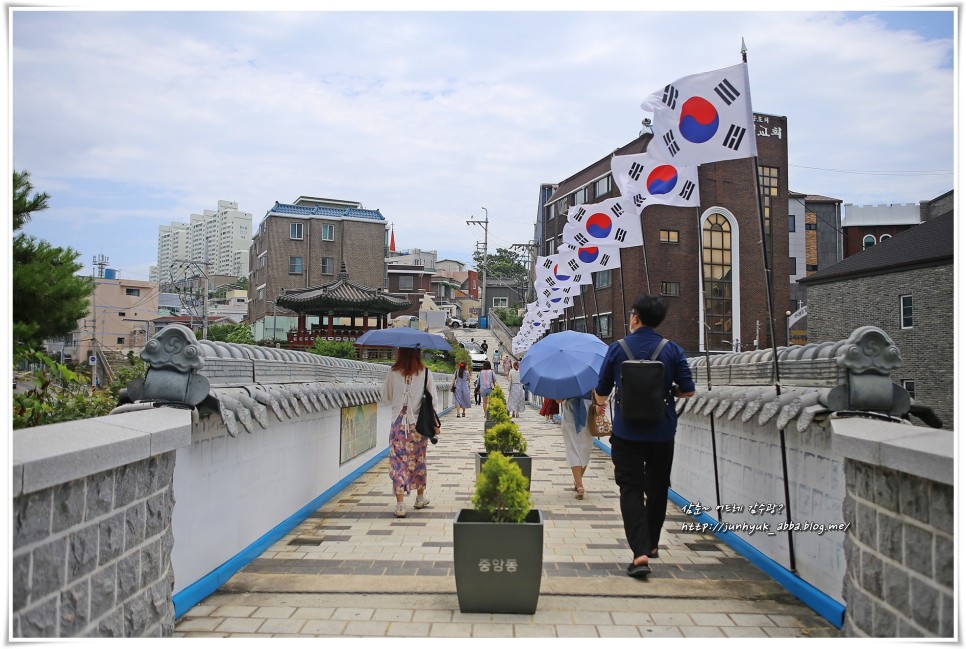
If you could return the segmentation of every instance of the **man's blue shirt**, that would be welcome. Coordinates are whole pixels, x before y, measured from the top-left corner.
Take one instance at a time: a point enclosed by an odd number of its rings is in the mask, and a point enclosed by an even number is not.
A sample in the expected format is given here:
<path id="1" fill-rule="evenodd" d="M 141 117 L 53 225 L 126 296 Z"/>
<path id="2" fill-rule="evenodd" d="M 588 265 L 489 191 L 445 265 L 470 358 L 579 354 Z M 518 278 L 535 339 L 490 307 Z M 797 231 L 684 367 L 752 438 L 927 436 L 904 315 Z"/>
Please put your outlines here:
<path id="1" fill-rule="evenodd" d="M 664 417 L 658 422 L 647 424 L 631 424 L 623 421 L 619 412 L 619 408 L 615 407 L 613 414 L 613 434 L 620 438 L 635 441 L 668 441 L 674 438 L 677 422 L 677 416 L 673 399 L 669 398 Z M 665 366 L 665 393 L 670 395 L 674 383 L 678 386 L 681 392 L 694 392 L 695 386 L 683 349 L 672 341 L 668 341 L 658 358 Z M 598 395 L 607 396 L 620 378 L 620 364 L 628 359 L 619 342 L 610 345 L 603 361 L 596 390 Z M 663 337 L 652 328 L 642 326 L 624 339 L 637 360 L 649 359 L 654 350 Z"/>

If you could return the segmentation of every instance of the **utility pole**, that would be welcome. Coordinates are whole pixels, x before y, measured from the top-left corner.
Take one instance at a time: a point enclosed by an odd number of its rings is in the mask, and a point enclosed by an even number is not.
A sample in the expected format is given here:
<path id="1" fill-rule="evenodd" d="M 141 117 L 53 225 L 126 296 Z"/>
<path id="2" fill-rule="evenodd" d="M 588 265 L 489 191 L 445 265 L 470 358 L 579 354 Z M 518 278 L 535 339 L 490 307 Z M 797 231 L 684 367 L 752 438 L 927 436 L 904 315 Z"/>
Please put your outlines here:
<path id="1" fill-rule="evenodd" d="M 469 220 L 465 223 L 470 224 L 482 225 L 484 232 L 482 275 L 481 296 L 481 320 L 485 318 L 487 310 L 486 307 L 487 258 L 488 238 L 488 213 L 487 208 L 482 207 L 485 213 L 485 221 Z"/>
<path id="2" fill-rule="evenodd" d="M 181 260 L 175 259 L 174 263 L 179 264 L 183 264 L 194 267 L 199 274 L 203 281 L 202 286 L 202 339 L 207 340 L 208 330 L 208 287 L 209 279 L 205 269 L 212 264 L 206 261 L 186 260 Z M 195 275 L 193 279 L 198 279 L 199 275 Z M 190 311 L 192 318 L 194 317 L 193 311 Z M 186 306 L 184 300 L 182 300 L 182 305 Z M 185 277 L 187 280 L 187 271 Z"/>
<path id="3" fill-rule="evenodd" d="M 523 244 L 512 244 L 510 248 L 526 251 L 529 257 L 529 261 L 528 282 L 524 299 L 527 304 L 535 300 L 535 291 L 534 287 L 536 258 L 538 245 L 533 241 Z"/>

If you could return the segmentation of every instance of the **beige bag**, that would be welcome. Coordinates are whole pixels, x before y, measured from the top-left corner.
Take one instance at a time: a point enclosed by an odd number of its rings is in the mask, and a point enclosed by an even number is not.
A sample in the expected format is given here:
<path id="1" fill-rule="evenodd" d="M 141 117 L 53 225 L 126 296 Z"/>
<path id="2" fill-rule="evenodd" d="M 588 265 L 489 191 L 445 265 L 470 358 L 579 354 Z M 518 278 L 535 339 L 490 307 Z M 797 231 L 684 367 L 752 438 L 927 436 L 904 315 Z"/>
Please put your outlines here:
<path id="1" fill-rule="evenodd" d="M 600 414 L 596 405 L 591 405 L 588 414 L 588 428 L 591 435 L 595 437 L 609 437 L 612 433 L 612 424 L 607 413 Z"/>

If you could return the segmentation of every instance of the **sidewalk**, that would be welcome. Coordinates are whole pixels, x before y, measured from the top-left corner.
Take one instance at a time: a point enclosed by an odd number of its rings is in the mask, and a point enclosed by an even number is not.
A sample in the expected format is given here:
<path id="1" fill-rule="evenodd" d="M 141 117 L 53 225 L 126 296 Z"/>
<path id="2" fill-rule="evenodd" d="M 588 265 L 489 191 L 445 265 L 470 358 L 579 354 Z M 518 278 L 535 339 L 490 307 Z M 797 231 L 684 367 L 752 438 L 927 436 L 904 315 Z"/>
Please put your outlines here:
<path id="1" fill-rule="evenodd" d="M 473 407 L 465 418 L 443 416 L 443 433 L 428 453 L 429 508 L 412 510 L 415 493 L 407 500 L 407 518 L 394 518 L 387 459 L 379 463 L 176 622 L 175 637 L 313 637 L 344 636 L 381 637 L 836 637 L 838 630 L 713 535 L 681 530 L 683 522 L 691 520 L 670 503 L 658 560 L 653 561 L 648 581 L 630 579 L 624 572 L 631 556 L 624 535 L 609 456 L 595 447 L 585 479 L 586 498 L 576 501 L 559 425 L 548 423 L 532 408 L 518 419 L 533 460 L 532 502 L 545 513 L 544 572 L 538 609 L 534 615 L 463 614 L 459 611 L 452 568 L 452 521 L 458 510 L 469 506 L 474 480 L 474 452 L 482 449 L 483 408 Z"/>

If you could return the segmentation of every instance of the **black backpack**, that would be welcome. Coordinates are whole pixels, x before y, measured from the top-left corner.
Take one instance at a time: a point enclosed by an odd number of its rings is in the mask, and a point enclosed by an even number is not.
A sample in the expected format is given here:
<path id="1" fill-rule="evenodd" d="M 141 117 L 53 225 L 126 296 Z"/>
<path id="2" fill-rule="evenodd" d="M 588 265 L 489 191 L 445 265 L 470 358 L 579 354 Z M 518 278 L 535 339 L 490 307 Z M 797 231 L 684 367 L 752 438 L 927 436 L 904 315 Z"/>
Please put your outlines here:
<path id="1" fill-rule="evenodd" d="M 629 359 L 621 364 L 621 378 L 615 398 L 622 418 L 625 422 L 646 424 L 658 422 L 664 417 L 667 401 L 664 382 L 665 366 L 658 358 L 668 340 L 663 338 L 653 352 L 649 360 L 637 360 L 624 340 L 618 341 Z"/>
<path id="2" fill-rule="evenodd" d="M 427 437 L 432 444 L 436 444 L 438 440 L 437 436 L 440 429 L 441 423 L 434 408 L 433 397 L 428 390 L 428 367 L 425 373 L 423 393 L 421 399 L 419 411 L 416 423 L 416 430 L 422 437 Z"/>

